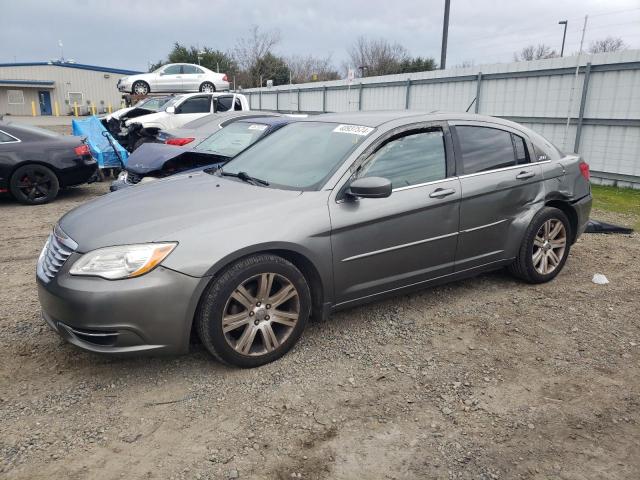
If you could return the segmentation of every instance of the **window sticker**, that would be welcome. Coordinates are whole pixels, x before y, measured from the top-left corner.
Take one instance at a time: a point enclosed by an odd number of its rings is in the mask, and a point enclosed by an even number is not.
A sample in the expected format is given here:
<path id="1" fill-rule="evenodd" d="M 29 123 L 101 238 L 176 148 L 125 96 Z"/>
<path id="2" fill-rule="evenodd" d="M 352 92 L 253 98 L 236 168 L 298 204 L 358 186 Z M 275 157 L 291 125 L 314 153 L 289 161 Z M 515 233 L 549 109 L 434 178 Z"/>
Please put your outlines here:
<path id="1" fill-rule="evenodd" d="M 260 124 L 253 124 L 248 127 L 248 130 L 255 130 L 264 131 L 267 127 L 266 125 Z"/>
<path id="2" fill-rule="evenodd" d="M 352 125 L 339 125 L 332 131 L 338 133 L 344 133 L 362 136 L 366 136 L 374 130 L 374 128 L 364 126 Z"/>

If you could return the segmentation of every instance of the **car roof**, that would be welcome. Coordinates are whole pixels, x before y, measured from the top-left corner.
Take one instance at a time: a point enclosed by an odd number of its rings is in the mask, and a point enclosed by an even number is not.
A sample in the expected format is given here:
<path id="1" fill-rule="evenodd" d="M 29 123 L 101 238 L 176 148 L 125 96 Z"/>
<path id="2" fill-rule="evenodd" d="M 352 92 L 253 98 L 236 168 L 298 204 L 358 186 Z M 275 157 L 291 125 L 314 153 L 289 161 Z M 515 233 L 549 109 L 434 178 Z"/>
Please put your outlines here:
<path id="1" fill-rule="evenodd" d="M 421 111 L 417 110 L 391 110 L 389 111 L 375 111 L 332 113 L 322 114 L 308 117 L 299 121 L 316 121 L 336 123 L 353 124 L 376 128 L 391 122 L 403 123 L 402 120 L 409 120 L 417 122 L 440 121 L 471 121 L 488 122 L 522 130 L 530 130 L 521 125 L 500 118 L 462 112 Z"/>
<path id="2" fill-rule="evenodd" d="M 287 124 L 301 120 L 299 118 L 285 117 L 284 116 L 278 117 L 269 117 L 261 116 L 259 117 L 244 117 L 232 123 L 257 123 L 272 126 L 286 125 Z"/>

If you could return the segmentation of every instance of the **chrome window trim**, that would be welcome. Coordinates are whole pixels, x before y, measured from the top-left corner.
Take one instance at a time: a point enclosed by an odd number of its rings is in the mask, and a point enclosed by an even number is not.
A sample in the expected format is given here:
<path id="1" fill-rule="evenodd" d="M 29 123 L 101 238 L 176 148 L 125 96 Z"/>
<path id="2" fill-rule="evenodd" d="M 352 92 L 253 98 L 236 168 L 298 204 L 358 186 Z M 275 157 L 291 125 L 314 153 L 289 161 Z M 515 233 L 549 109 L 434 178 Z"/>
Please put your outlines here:
<path id="1" fill-rule="evenodd" d="M 0 141 L 0 144 L 6 144 L 17 143 L 21 143 L 22 141 L 16 137 L 10 134 L 3 130 L 0 130 L 0 133 L 2 133 L 14 139 L 13 141 L 9 141 L 5 142 Z"/>
<path id="2" fill-rule="evenodd" d="M 444 179 L 436 180 L 432 181 L 418 184 L 395 188 L 392 189 L 392 192 L 402 191 L 436 184 L 449 181 L 456 180 L 457 177 L 449 177 Z"/>
<path id="3" fill-rule="evenodd" d="M 500 172 L 512 170 L 517 169 L 522 169 L 527 168 L 527 166 L 539 165 L 541 164 L 550 163 L 550 159 L 546 161 L 538 162 L 531 162 L 524 164 L 520 164 L 513 166 L 479 172 L 472 173 L 459 176 L 458 179 L 462 179 L 482 175 Z"/>

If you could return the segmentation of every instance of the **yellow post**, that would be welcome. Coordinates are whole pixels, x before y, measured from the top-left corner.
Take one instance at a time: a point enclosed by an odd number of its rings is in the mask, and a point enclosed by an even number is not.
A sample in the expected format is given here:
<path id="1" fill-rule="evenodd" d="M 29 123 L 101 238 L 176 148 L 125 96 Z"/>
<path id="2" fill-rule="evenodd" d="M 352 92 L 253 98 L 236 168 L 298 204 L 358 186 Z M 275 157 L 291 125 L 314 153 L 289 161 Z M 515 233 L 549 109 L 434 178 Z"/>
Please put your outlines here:
<path id="1" fill-rule="evenodd" d="M 124 98 L 121 102 L 121 108 L 125 108 L 126 105 L 125 104 Z"/>
<path id="2" fill-rule="evenodd" d="M 91 109 L 92 115 L 95 115 L 95 107 L 93 103 L 91 105 Z"/>
<path id="3" fill-rule="evenodd" d="M 111 114 L 112 112 L 112 107 L 110 103 L 108 106 L 108 113 Z"/>
<path id="4" fill-rule="evenodd" d="M 59 117 L 60 115 L 59 109 L 59 105 L 57 101 L 57 99 L 54 103 L 54 112 L 56 117 Z"/>
<path id="5" fill-rule="evenodd" d="M 74 101 L 74 107 L 73 105 L 74 111 L 75 118 L 76 117 L 78 117 L 78 108 L 77 101 Z"/>
<path id="6" fill-rule="evenodd" d="M 35 101 L 33 101 L 31 102 L 32 116 L 36 116 L 36 110 Z"/>

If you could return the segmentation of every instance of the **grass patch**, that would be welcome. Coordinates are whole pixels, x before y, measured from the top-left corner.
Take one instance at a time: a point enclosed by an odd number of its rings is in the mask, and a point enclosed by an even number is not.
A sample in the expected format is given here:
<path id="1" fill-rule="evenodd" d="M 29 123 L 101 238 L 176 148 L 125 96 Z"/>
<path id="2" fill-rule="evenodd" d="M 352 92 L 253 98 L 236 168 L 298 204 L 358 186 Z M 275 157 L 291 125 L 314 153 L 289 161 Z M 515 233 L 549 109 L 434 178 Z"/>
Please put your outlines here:
<path id="1" fill-rule="evenodd" d="M 593 204 L 593 208 L 599 210 L 618 213 L 629 216 L 633 224 L 633 228 L 640 229 L 640 190 L 636 190 L 627 188 L 621 188 L 606 186 L 592 185 Z"/>

